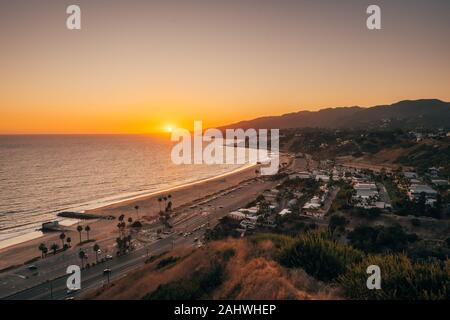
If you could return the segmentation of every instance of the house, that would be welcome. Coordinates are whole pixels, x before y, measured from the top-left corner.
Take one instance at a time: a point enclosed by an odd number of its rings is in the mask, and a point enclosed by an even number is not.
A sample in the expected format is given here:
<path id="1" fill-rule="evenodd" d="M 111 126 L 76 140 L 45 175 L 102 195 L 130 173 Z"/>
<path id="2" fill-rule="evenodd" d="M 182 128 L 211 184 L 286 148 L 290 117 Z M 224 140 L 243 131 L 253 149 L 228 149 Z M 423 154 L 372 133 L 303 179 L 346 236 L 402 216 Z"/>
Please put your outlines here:
<path id="1" fill-rule="evenodd" d="M 291 212 L 291 210 L 289 209 L 285 209 L 281 210 L 278 214 L 278 215 L 283 216 L 287 214 L 290 214 Z"/>
<path id="2" fill-rule="evenodd" d="M 431 179 L 431 182 L 435 185 L 440 186 L 444 186 L 449 184 L 448 180 L 442 179 Z"/>
<path id="3" fill-rule="evenodd" d="M 319 174 L 315 176 L 316 181 L 320 181 L 327 182 L 331 179 L 330 178 L 328 175 L 323 174 Z"/>
<path id="4" fill-rule="evenodd" d="M 359 182 L 354 185 L 354 189 L 356 190 L 356 198 L 367 199 L 378 196 L 378 191 L 375 183 L 367 182 Z"/>
<path id="5" fill-rule="evenodd" d="M 303 207 L 302 209 L 307 210 L 316 210 L 320 208 L 322 204 L 320 198 L 317 196 L 315 196 L 307 202 Z"/>
<path id="6" fill-rule="evenodd" d="M 430 199 L 429 198 L 433 199 L 437 196 L 437 191 L 430 187 L 430 186 L 422 184 L 423 185 L 412 185 L 409 190 L 408 194 L 411 200 L 413 200 L 419 198 L 421 193 L 425 194 L 426 199 Z"/>
<path id="7" fill-rule="evenodd" d="M 298 173 L 294 173 L 290 175 L 289 174 L 289 179 L 293 180 L 298 179 L 310 179 L 311 177 L 310 173 L 308 172 L 300 172 Z"/>
<path id="8" fill-rule="evenodd" d="M 417 179 L 418 177 L 418 175 L 414 172 L 404 172 L 403 174 L 406 178 L 411 179 Z"/>
<path id="9" fill-rule="evenodd" d="M 229 213 L 228 212 L 228 217 L 232 218 L 231 219 L 240 221 L 245 219 L 246 218 L 246 214 L 243 213 L 238 211 L 234 211 Z"/>

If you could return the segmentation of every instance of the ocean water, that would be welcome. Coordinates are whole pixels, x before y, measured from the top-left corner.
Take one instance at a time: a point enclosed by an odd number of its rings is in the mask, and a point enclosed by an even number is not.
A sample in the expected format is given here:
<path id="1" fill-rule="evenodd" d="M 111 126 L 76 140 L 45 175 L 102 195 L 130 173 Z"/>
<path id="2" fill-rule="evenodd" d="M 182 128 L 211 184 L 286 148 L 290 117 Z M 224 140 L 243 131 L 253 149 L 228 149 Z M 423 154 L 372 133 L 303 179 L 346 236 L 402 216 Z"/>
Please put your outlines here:
<path id="1" fill-rule="evenodd" d="M 81 211 L 94 208 L 176 186 L 209 178 L 238 169 L 241 165 L 174 165 L 169 157 L 173 143 L 167 138 L 139 135 L 18 135 L 16 136 L 0 136 L 0 242 L 34 232 L 43 222 L 55 219 L 58 212 L 65 211 Z"/>

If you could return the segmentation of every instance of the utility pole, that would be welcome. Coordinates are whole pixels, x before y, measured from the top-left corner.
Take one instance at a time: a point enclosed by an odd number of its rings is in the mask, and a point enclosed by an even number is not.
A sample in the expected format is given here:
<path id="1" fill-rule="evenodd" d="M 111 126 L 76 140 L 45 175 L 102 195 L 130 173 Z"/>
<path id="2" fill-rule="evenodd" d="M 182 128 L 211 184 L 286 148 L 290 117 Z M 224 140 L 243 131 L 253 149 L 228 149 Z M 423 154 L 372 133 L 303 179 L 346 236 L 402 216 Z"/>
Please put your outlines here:
<path id="1" fill-rule="evenodd" d="M 48 284 L 49 282 L 50 292 L 50 299 L 53 300 L 53 289 L 52 282 L 51 280 L 47 280 Z"/>

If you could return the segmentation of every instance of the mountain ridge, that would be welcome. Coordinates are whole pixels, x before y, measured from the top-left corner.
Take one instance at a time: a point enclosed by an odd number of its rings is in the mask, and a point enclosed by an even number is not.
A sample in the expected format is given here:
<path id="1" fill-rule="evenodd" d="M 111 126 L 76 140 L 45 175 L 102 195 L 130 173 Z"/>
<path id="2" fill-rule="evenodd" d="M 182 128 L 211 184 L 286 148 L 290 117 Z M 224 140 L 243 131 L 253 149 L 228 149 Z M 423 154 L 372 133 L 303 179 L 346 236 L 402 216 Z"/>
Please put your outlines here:
<path id="1" fill-rule="evenodd" d="M 266 116 L 238 122 L 221 127 L 221 129 L 234 128 L 242 128 L 244 129 L 253 128 L 257 129 L 264 128 L 270 129 L 275 128 L 283 129 L 296 128 L 322 128 L 333 129 L 370 128 L 415 128 L 419 127 L 430 128 L 442 127 L 446 128 L 450 128 L 450 102 L 446 102 L 438 99 L 421 99 L 417 100 L 404 100 L 388 105 L 378 105 L 366 108 L 358 106 L 344 107 L 330 107 L 315 111 L 301 111 L 288 113 L 278 116 Z"/>

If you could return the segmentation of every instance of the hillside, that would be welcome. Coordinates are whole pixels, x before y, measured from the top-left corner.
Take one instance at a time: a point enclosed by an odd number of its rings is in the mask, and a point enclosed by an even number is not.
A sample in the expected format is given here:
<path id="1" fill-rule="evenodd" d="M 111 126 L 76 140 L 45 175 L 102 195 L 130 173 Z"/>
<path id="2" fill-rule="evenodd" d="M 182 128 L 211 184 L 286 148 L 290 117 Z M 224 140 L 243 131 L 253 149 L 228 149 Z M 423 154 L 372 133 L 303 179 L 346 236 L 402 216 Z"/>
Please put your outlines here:
<path id="1" fill-rule="evenodd" d="M 400 128 L 415 128 L 419 127 L 428 128 L 434 128 L 439 127 L 450 128 L 450 103 L 441 101 L 436 99 L 424 99 L 420 100 L 408 100 L 402 101 L 389 105 L 381 105 L 365 108 L 355 106 L 351 107 L 329 108 L 315 112 L 307 111 L 302 111 L 295 113 L 291 113 L 279 116 L 269 116 L 231 124 L 222 128 L 277 128 L 281 129 L 294 128 L 318 128 L 341 129 L 364 128 L 368 129 L 373 128 L 385 128 L 389 129 Z"/>
<path id="2" fill-rule="evenodd" d="M 229 239 L 225 241 L 218 241 L 210 243 L 199 249 L 179 249 L 151 260 L 147 265 L 114 282 L 107 288 L 96 290 L 88 294 L 84 299 L 149 299 L 156 300 L 179 299 L 315 299 L 339 299 L 336 290 L 316 280 L 301 270 L 290 270 L 281 266 L 270 257 L 275 249 L 270 241 L 259 244 L 253 244 L 244 239 Z M 266 279 L 271 279 L 270 284 Z"/>

